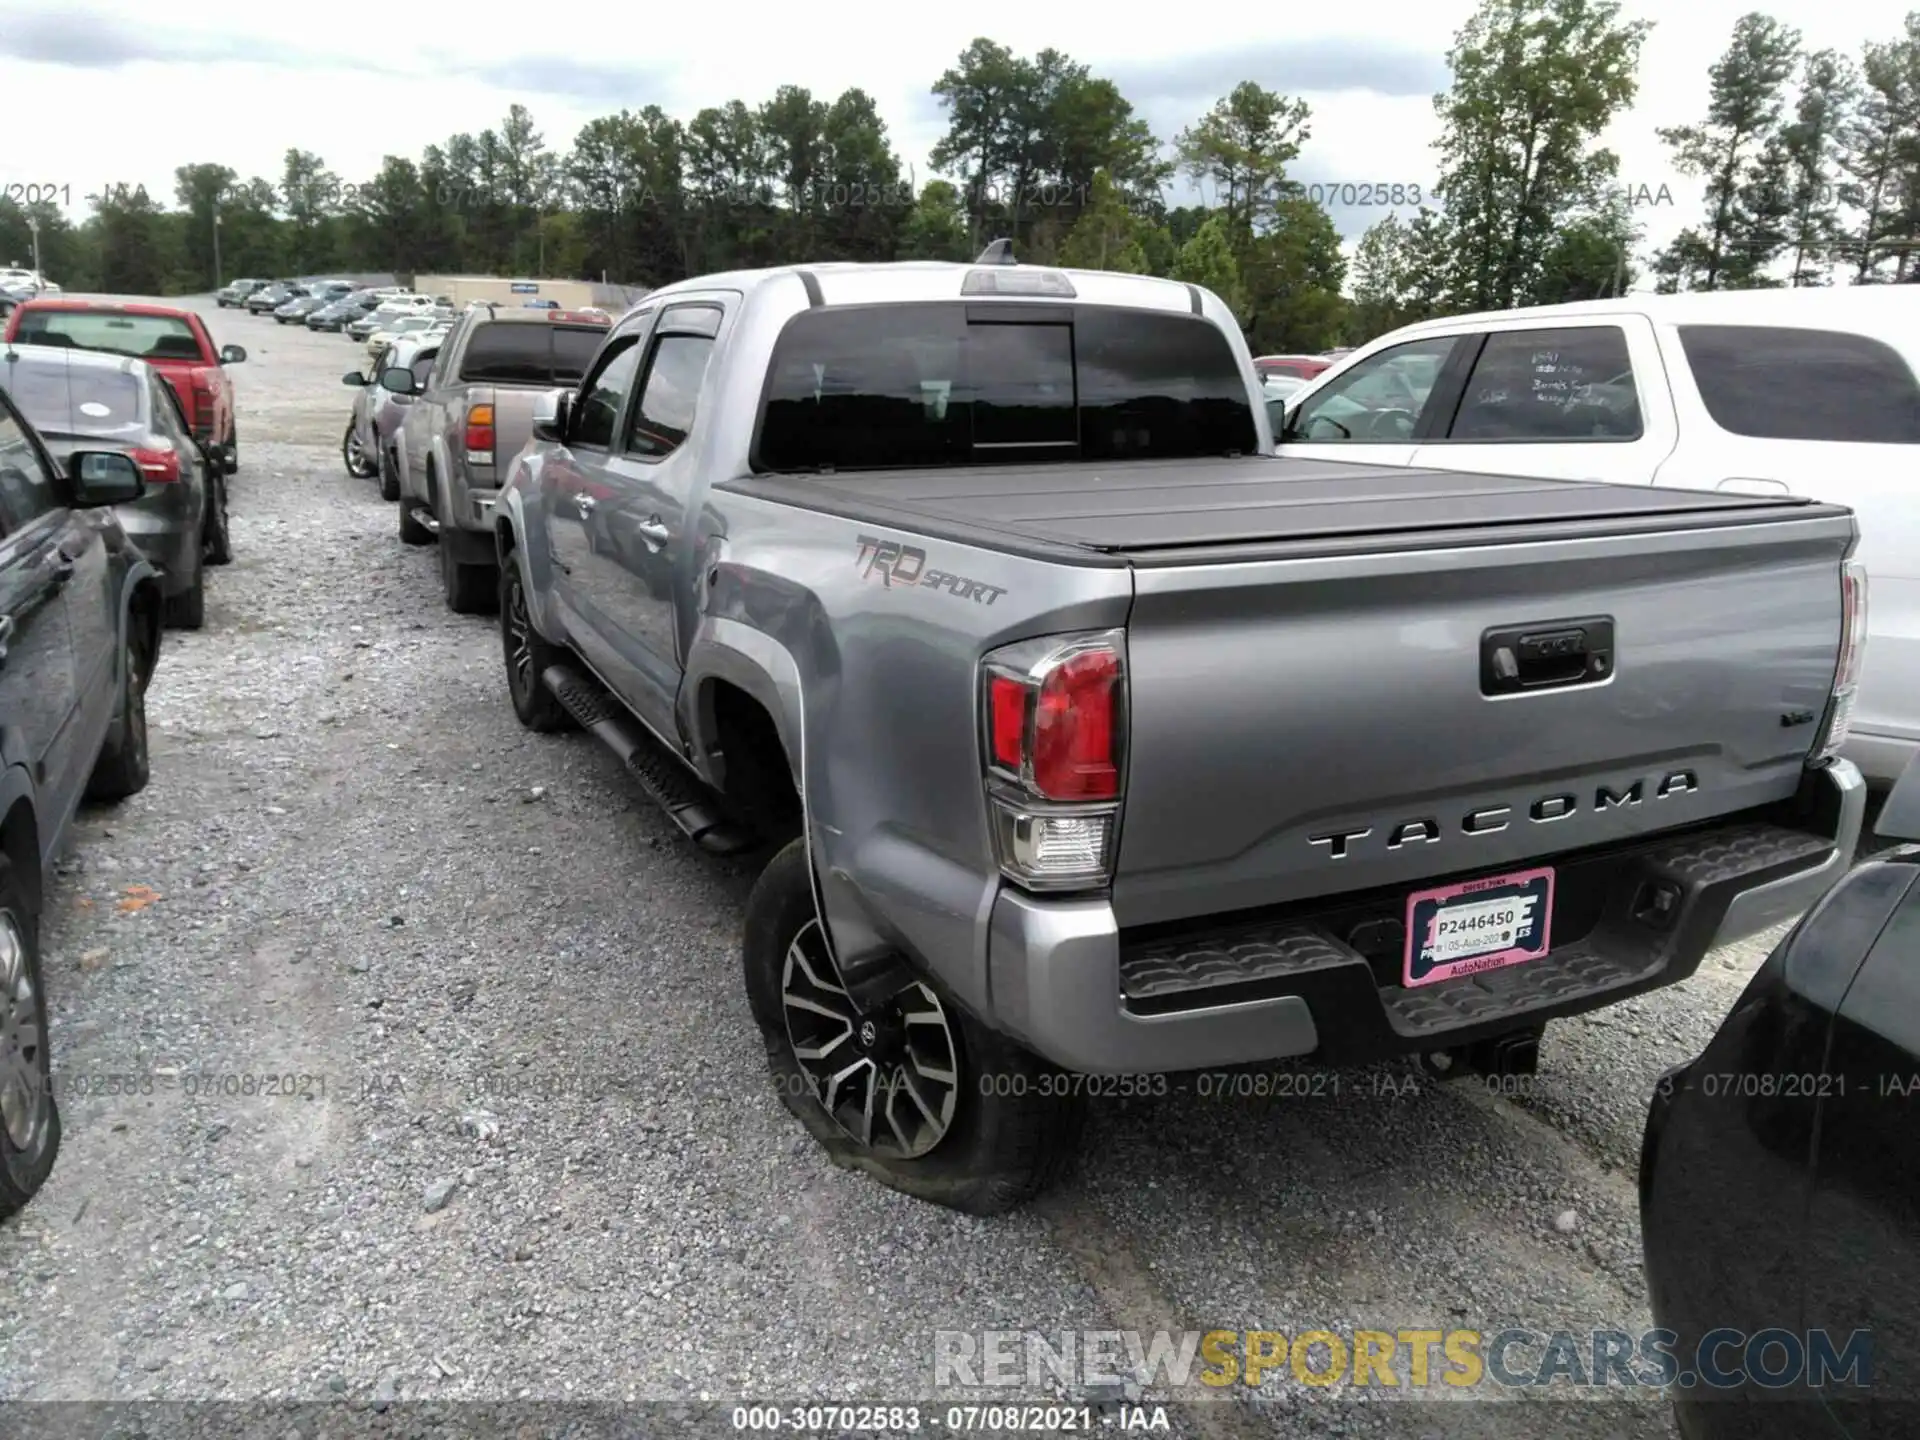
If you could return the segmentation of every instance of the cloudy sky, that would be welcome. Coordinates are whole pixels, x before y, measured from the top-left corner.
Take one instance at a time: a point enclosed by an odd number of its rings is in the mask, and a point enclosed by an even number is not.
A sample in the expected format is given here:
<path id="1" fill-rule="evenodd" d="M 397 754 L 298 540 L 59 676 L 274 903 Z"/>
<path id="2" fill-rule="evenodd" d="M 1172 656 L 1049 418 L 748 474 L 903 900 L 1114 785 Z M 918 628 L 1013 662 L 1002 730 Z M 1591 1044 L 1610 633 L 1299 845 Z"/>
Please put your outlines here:
<path id="1" fill-rule="evenodd" d="M 1363 183 L 1431 187 L 1434 177 L 1432 94 L 1448 84 L 1444 55 L 1472 0 L 1375 0 L 1359 13 L 1343 6 L 1247 5 L 1230 9 L 1231 35 L 1169 24 L 1173 9 L 1039 0 L 1005 10 L 845 1 L 819 10 L 750 5 L 637 8 L 630 0 L 581 0 L 550 10 L 415 2 L 388 23 L 379 9 L 316 12 L 218 0 L 156 9 L 148 0 L 0 0 L 0 95 L 14 119 L 0 163 L 0 186 L 69 185 L 78 213 L 100 185 L 142 185 L 170 202 L 175 165 L 208 160 L 276 178 L 288 146 L 316 150 L 345 181 L 367 178 L 388 152 L 416 155 L 425 144 L 497 124 L 512 100 L 528 105 L 550 144 L 562 149 L 592 115 L 654 102 L 681 116 L 736 97 L 755 103 L 785 82 L 828 96 L 855 84 L 875 95 L 903 158 L 925 178 L 927 152 L 944 127 L 928 86 L 982 32 L 1024 54 L 1053 45 L 1114 79 L 1165 138 L 1244 78 L 1309 100 L 1313 135 L 1294 172 L 1304 182 L 1334 187 L 1333 216 L 1349 237 L 1383 213 L 1338 205 L 1339 186 Z M 1706 66 L 1725 46 L 1735 19 L 1757 0 L 1626 1 L 1626 13 L 1657 20 L 1642 59 L 1640 103 L 1611 136 L 1627 183 L 1657 200 L 1639 210 L 1651 244 L 1667 239 L 1698 212 L 1699 183 L 1674 174 L 1654 130 L 1697 118 L 1706 103 Z M 1769 12 L 1802 30 L 1809 48 L 1832 46 L 1857 54 L 1863 41 L 1894 36 L 1910 0 L 1774 0 Z"/>

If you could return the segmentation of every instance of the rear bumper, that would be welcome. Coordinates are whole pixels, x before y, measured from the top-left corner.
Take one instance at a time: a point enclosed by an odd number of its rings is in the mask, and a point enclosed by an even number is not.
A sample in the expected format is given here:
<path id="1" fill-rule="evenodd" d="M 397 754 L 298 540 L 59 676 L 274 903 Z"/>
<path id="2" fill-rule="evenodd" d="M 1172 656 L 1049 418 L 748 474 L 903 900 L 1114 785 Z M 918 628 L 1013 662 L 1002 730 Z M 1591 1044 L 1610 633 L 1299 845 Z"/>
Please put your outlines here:
<path id="1" fill-rule="evenodd" d="M 1709 950 L 1787 920 L 1812 904 L 1850 865 L 1861 826 L 1867 788 L 1856 767 L 1842 760 L 1807 777 L 1789 823 L 1756 818 L 1559 859 L 1564 897 L 1555 907 L 1571 920 L 1572 937 L 1538 961 L 1410 989 L 1398 982 L 1397 966 L 1363 954 L 1342 940 L 1360 920 L 1400 902 L 1395 897 L 1313 913 L 1274 918 L 1225 917 L 1172 934 L 1122 935 L 1105 900 L 1051 900 L 1004 888 L 993 905 L 988 946 L 990 996 L 996 1023 L 1058 1066 L 1091 1073 L 1143 1073 L 1195 1069 L 1309 1055 L 1337 1065 L 1449 1048 L 1590 1010 L 1688 978 Z M 1654 887 L 1672 898 L 1659 921 L 1641 917 Z"/>
<path id="2" fill-rule="evenodd" d="M 188 588 L 201 553 L 200 536 L 188 517 L 140 510 L 137 506 L 116 507 L 115 514 L 132 545 L 159 573 L 162 593 L 170 597 Z"/>

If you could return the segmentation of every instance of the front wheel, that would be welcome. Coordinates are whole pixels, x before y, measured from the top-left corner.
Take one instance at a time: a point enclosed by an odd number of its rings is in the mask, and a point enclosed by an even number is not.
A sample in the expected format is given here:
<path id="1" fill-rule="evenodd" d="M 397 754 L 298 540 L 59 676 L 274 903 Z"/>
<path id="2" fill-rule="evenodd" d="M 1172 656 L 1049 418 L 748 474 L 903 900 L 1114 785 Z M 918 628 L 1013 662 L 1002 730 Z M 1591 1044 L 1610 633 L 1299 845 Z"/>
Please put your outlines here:
<path id="1" fill-rule="evenodd" d="M 229 525 L 227 488 L 224 478 L 214 474 L 210 479 L 203 547 L 205 565 L 222 566 L 231 563 L 232 555 Z"/>
<path id="2" fill-rule="evenodd" d="M 361 479 L 370 478 L 376 474 L 376 467 L 370 463 L 360 438 L 357 422 L 350 420 L 343 436 L 341 451 L 344 464 L 349 476 Z"/>
<path id="3" fill-rule="evenodd" d="M 379 460 L 379 493 L 382 501 L 393 502 L 400 500 L 400 483 L 397 462 L 391 451 L 383 453 Z"/>
<path id="4" fill-rule="evenodd" d="M 35 910 L 10 863 L 0 858 L 0 1221 L 23 1208 L 49 1177 L 60 1146 L 61 1128 L 51 1078 L 48 1014 L 38 952 Z"/>
<path id="5" fill-rule="evenodd" d="M 863 1012 L 842 983 L 814 898 L 805 837 L 785 846 L 762 873 L 747 903 L 743 955 L 746 989 L 781 1099 L 835 1161 L 914 1197 L 980 1216 L 1006 1213 L 1045 1191 L 1061 1176 L 1073 1158 L 1085 1111 L 1081 1095 L 1062 1073 L 1016 1043 L 978 1023 L 923 980 L 912 979 L 886 1001 Z"/>
<path id="6" fill-rule="evenodd" d="M 156 657 L 152 638 L 140 612 L 129 613 L 121 669 L 121 724 L 117 738 L 103 745 L 87 784 L 86 799 L 114 804 L 144 790 L 150 777 L 149 744 L 146 699 Z"/>

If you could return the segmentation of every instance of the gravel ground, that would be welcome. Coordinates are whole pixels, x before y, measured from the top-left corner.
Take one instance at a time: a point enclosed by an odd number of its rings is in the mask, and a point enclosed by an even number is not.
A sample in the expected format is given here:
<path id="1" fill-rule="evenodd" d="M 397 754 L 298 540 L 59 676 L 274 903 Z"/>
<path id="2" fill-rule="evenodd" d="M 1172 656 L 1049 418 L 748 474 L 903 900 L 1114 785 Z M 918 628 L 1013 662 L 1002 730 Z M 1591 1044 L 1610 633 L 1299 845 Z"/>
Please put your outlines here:
<path id="1" fill-rule="evenodd" d="M 1225 1100 L 1179 1095 L 1098 1105 L 1077 1178 L 1036 1208 L 989 1223 L 922 1206 L 827 1166 L 771 1090 L 739 981 L 738 931 L 751 873 L 692 850 L 590 738 L 528 736 L 507 707 L 493 622 L 451 616 L 440 601 L 434 553 L 398 544 L 393 509 L 342 470 L 337 446 L 351 394 L 337 383 L 359 347 L 209 305 L 216 337 L 252 351 L 237 370 L 244 468 L 232 486 L 236 564 L 213 575 L 206 631 L 168 636 L 151 699 L 153 783 L 124 807 L 83 812 L 51 895 L 46 960 L 67 1133 L 54 1179 L 0 1241 L 0 1400 L 932 1400 L 935 1330 L 1645 1328 L 1634 1176 L 1646 1099 L 1660 1070 L 1699 1051 L 1768 946 L 1764 940 L 1714 954 L 1689 984 L 1550 1030 L 1532 1092 L 1513 1100 L 1395 1068 L 1338 1074 L 1313 1099 Z M 1174 1429 L 1204 1435 L 1667 1436 L 1664 1408 L 1652 1403 L 1363 1404 L 1288 1384 L 1280 1401 L 1180 1409 Z"/>

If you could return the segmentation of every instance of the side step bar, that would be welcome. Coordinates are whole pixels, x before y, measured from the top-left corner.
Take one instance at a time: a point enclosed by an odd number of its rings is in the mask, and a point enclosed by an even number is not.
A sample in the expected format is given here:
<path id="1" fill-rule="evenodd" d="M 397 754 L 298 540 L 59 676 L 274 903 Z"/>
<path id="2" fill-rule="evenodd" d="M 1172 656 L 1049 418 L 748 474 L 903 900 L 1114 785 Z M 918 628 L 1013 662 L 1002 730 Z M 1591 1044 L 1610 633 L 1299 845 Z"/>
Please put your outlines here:
<path id="1" fill-rule="evenodd" d="M 556 664 L 543 671 L 541 681 L 578 723 L 608 746 L 645 790 L 685 834 L 705 851 L 718 855 L 737 855 L 754 847 L 755 837 L 725 818 L 713 794 L 674 757 L 670 754 L 595 680 L 569 665 Z"/>
<path id="2" fill-rule="evenodd" d="M 442 528 L 441 523 L 429 508 L 423 505 L 415 505 L 410 511 L 411 518 L 423 528 L 432 533 L 438 534 Z"/>

